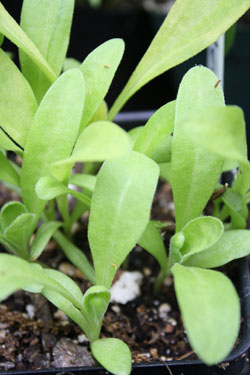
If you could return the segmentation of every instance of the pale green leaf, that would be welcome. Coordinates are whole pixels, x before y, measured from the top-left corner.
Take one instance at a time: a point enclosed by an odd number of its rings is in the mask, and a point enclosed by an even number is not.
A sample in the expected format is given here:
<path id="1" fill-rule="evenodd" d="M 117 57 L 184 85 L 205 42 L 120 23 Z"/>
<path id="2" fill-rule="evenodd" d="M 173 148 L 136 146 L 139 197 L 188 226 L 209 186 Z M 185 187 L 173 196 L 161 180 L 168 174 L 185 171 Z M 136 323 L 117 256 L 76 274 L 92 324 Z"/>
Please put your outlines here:
<path id="1" fill-rule="evenodd" d="M 88 196 L 78 192 L 72 189 L 67 188 L 65 185 L 50 177 L 42 177 L 37 183 L 35 187 L 35 190 L 38 197 L 42 200 L 49 200 L 68 194 L 70 194 L 77 199 L 88 206 L 90 206 L 90 199 Z"/>
<path id="2" fill-rule="evenodd" d="M 239 331 L 240 323 L 240 305 L 237 293 L 232 283 L 226 276 L 221 273 L 216 271 L 185 267 L 177 264 L 172 269 L 174 276 L 174 285 L 184 324 L 191 345 L 199 357 L 208 365 L 212 365 L 223 361 L 230 352 L 236 340 Z"/>
<path id="3" fill-rule="evenodd" d="M 83 304 L 83 306 L 85 310 L 90 317 L 92 319 L 98 323 L 103 317 L 106 311 L 109 304 L 110 298 L 110 293 L 108 289 L 103 286 L 97 285 L 95 285 L 88 289 L 84 295 Z"/>
<path id="4" fill-rule="evenodd" d="M 0 150 L 0 179 L 13 185 L 18 187 L 20 184 L 20 177 L 16 170 L 8 159 L 4 156 L 2 152 Z"/>
<path id="5" fill-rule="evenodd" d="M 43 223 L 39 228 L 36 234 L 30 250 L 30 257 L 32 261 L 36 260 L 41 254 L 50 239 L 53 234 L 62 224 L 63 223 L 58 222 L 50 221 L 52 222 Z"/>
<path id="6" fill-rule="evenodd" d="M 104 339 L 100 339 L 95 341 L 91 343 L 91 350 L 93 355 L 100 364 L 106 369 L 113 374 L 118 375 L 129 375 L 131 372 L 132 362 L 132 358 L 131 353 L 128 347 L 124 342 L 119 339 L 113 338 L 106 338 Z"/>
<path id="7" fill-rule="evenodd" d="M 236 106 L 228 106 L 224 107 L 218 103 L 216 108 L 216 102 L 214 108 L 207 109 L 205 108 L 197 108 L 196 112 L 189 113 L 187 116 L 181 119 L 179 125 L 184 135 L 190 139 L 196 144 L 208 151 L 228 160 L 235 160 L 244 163 L 248 163 L 247 156 L 247 152 L 245 126 L 244 115 L 242 110 Z"/>
<path id="8" fill-rule="evenodd" d="M 61 72 L 65 58 L 68 46 L 74 6 L 74 0 L 24 0 L 22 5 L 21 20 L 20 25 L 26 34 L 39 50 L 53 70 L 57 77 Z M 51 82 L 34 63 L 26 53 L 20 50 L 19 56 L 23 74 L 29 82 L 39 103 L 51 84 Z"/>
<path id="9" fill-rule="evenodd" d="M 107 120 L 108 107 L 106 101 L 104 100 L 102 100 L 99 106 L 92 117 L 90 121 L 90 123 L 94 122 Z"/>
<path id="10" fill-rule="evenodd" d="M 159 168 L 155 162 L 143 155 L 135 152 L 132 152 L 119 158 L 105 161 L 97 176 L 96 184 L 91 203 L 88 233 L 89 242 L 94 261 L 94 265 L 96 273 L 97 283 L 104 286 L 109 287 L 117 269 L 138 241 L 142 234 L 148 224 L 151 206 L 159 175 Z"/>
<path id="11" fill-rule="evenodd" d="M 111 109 L 109 119 L 112 119 L 129 98 L 137 91 L 148 82 L 162 73 L 195 55 L 217 40 L 231 25 L 247 11 L 250 6 L 249 0 L 181 0 L 177 0 L 172 7 L 167 17 L 141 60 L 129 80 L 122 92 Z"/>
<path id="12" fill-rule="evenodd" d="M 232 187 L 234 191 L 235 191 L 243 195 L 244 194 L 250 189 L 250 170 L 249 166 L 245 163 L 240 163 L 237 175 Z"/>
<path id="13" fill-rule="evenodd" d="M 26 141 L 27 135 L 31 126 L 32 121 L 37 108 L 37 103 L 31 88 L 17 67 L 7 55 L 0 48 L 0 79 L 1 83 L 0 88 L 0 122 L 1 126 L 7 133 L 11 137 L 22 147 L 24 148 Z"/>
<path id="14" fill-rule="evenodd" d="M 2 230 L 4 231 L 18 216 L 22 214 L 27 213 L 27 210 L 24 205 L 20 202 L 16 201 L 12 201 L 5 204 L 2 208 L 0 214 L 0 225 Z"/>
<path id="15" fill-rule="evenodd" d="M 202 119 L 202 125 L 214 106 L 224 106 L 224 101 L 223 94 L 220 86 L 215 87 L 217 79 L 213 72 L 206 68 L 201 66 L 197 66 L 189 70 L 184 77 L 179 88 L 176 104 L 176 113 L 174 133 L 172 145 L 171 170 L 171 180 L 174 198 L 176 219 L 176 230 L 180 231 L 187 222 L 200 215 L 206 204 L 213 192 L 218 180 L 223 167 L 223 159 L 220 157 L 203 149 L 195 143 L 192 142 L 183 131 L 184 118 L 195 113 L 200 109 L 204 109 L 204 115 Z M 189 122 L 189 134 L 193 133 L 193 123 Z"/>
<path id="16" fill-rule="evenodd" d="M 140 133 L 144 128 L 144 126 L 137 126 L 139 127 L 132 128 L 132 129 L 128 131 L 128 133 L 132 141 L 132 147 L 134 147 L 134 145 Z"/>
<path id="17" fill-rule="evenodd" d="M 94 190 L 96 182 L 96 176 L 85 174 L 74 174 L 70 176 L 69 183 L 80 187 L 85 189 L 92 193 Z"/>
<path id="18" fill-rule="evenodd" d="M 166 181 L 171 183 L 171 163 L 169 162 L 167 163 L 163 163 L 159 164 L 160 170 L 160 175 L 165 181 L 166 179 Z"/>
<path id="19" fill-rule="evenodd" d="M 65 167 L 72 165 L 76 162 L 93 162 L 102 161 L 116 157 L 118 157 L 130 151 L 132 146 L 130 138 L 126 132 L 116 124 L 106 121 L 99 121 L 91 124 L 85 129 L 82 132 L 78 138 L 71 157 L 53 164 L 52 167 L 52 173 L 60 182 L 64 175 Z"/>
<path id="20" fill-rule="evenodd" d="M 190 221 L 183 227 L 182 231 L 185 237 L 185 241 L 180 251 L 184 257 L 194 253 L 202 251 L 212 246 L 219 240 L 222 235 L 224 231 L 224 227 L 222 221 L 214 217 L 210 216 L 205 216 L 194 219 Z"/>
<path id="21" fill-rule="evenodd" d="M 176 101 L 172 101 L 163 106 L 153 114 L 146 124 L 143 129 L 140 133 L 137 138 L 133 150 L 143 153 L 151 158 L 152 153 L 163 140 L 173 132 L 175 119 L 175 111 Z"/>
<path id="22" fill-rule="evenodd" d="M 80 71 L 76 69 L 67 72 L 58 78 L 45 95 L 35 115 L 28 137 L 25 149 L 22 168 L 21 183 L 22 193 L 24 202 L 30 212 L 33 212 L 39 215 L 45 206 L 45 202 L 41 201 L 37 196 L 35 190 L 35 186 L 37 182 L 41 177 L 50 175 L 50 170 L 51 164 L 70 156 L 74 144 L 78 133 L 84 98 L 84 80 Z M 70 174 L 70 170 L 65 170 L 64 174 L 66 181 Z"/>
<path id="23" fill-rule="evenodd" d="M 18 216 L 4 231 L 4 235 L 6 239 L 16 250 L 19 255 L 27 259 L 29 257 L 28 250 L 29 241 L 31 236 L 33 232 L 33 227 L 35 220 L 35 215 L 30 213 L 23 213 Z"/>
<path id="24" fill-rule="evenodd" d="M 184 264 L 189 266 L 195 266 L 205 268 L 213 268 L 221 266 L 228 263 L 233 260 L 246 256 L 250 253 L 250 230 L 233 230 L 224 232 L 218 242 L 213 246 L 199 253 L 194 254 L 186 260 L 185 260 Z"/>
<path id="25" fill-rule="evenodd" d="M 122 39 L 114 38 L 102 44 L 89 54 L 83 62 L 80 68 L 86 80 L 86 92 L 85 105 L 81 122 L 80 132 L 84 129 L 89 122 L 104 98 L 109 88 L 124 52 L 124 43 Z"/>
<path id="26" fill-rule="evenodd" d="M 63 72 L 64 72 L 71 69 L 80 68 L 81 64 L 81 62 L 80 62 L 74 58 L 65 58 L 65 60 L 63 64 Z"/>
<path id="27" fill-rule="evenodd" d="M 228 188 L 222 196 L 221 198 L 226 207 L 228 208 L 231 219 L 232 229 L 245 229 L 246 227 L 246 223 L 248 215 L 248 210 L 247 205 L 244 201 L 244 199 L 242 195 L 237 192 L 232 190 L 233 189 Z"/>
<path id="28" fill-rule="evenodd" d="M 52 83 L 56 79 L 56 75 L 43 56 L 35 45 L 28 37 L 25 33 L 16 22 L 9 14 L 6 10 L 0 2 L 0 32 L 26 53 L 30 58 L 41 70 Z"/>
<path id="29" fill-rule="evenodd" d="M 156 162 L 160 164 L 170 163 L 171 162 L 172 142 L 172 136 L 167 136 L 166 138 L 161 141 L 161 142 L 157 147 L 152 154 L 151 158 Z"/>

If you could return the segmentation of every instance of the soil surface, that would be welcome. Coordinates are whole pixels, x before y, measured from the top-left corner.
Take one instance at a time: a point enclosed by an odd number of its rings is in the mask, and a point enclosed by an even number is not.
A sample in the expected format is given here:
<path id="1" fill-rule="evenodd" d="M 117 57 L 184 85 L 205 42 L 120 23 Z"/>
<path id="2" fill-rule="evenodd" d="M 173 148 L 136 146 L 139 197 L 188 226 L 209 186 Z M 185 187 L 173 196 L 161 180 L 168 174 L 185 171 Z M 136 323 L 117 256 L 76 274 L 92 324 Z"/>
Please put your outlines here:
<path id="1" fill-rule="evenodd" d="M 0 304 L 0 370 L 18 370 L 83 366 L 91 366 L 95 364 L 90 353 L 88 340 L 80 328 L 73 323 L 64 313 L 57 309 L 40 295 L 19 291 Z M 154 258 L 137 245 L 129 258 L 128 265 L 128 270 L 139 271 L 143 274 L 143 281 L 141 287 L 141 295 L 134 300 L 124 305 L 116 303 L 111 303 L 104 319 L 101 337 L 116 337 L 125 341 L 129 346 L 132 352 L 134 362 L 163 361 L 169 361 L 175 359 L 196 358 L 188 342 L 183 326 L 174 292 L 172 277 L 167 277 L 159 295 L 154 296 L 153 287 L 159 268 Z M 167 249 L 170 236 L 174 230 L 174 210 L 171 189 L 168 184 L 160 182 L 153 206 L 152 218 L 171 223 L 162 233 Z M 81 273 L 66 258 L 51 239 L 40 260 L 72 277 L 84 292 L 90 285 Z M 83 241 L 84 235 L 86 236 L 88 216 L 84 215 L 75 233 L 77 246 L 84 245 L 84 253 L 89 253 L 87 240 Z M 0 184 L 0 204 L 7 201 L 17 199 L 16 195 Z M 117 274 L 116 280 L 125 271 L 121 270 Z"/>

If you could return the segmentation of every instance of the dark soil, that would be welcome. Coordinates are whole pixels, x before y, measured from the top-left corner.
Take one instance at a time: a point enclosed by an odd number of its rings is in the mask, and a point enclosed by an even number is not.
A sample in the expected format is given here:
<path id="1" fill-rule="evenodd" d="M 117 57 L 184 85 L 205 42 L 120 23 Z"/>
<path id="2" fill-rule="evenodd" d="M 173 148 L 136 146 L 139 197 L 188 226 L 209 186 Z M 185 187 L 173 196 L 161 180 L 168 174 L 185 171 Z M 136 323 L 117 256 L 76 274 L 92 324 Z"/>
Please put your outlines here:
<path id="1" fill-rule="evenodd" d="M 0 370 L 8 370 L 38 369 L 56 367 L 92 366 L 94 362 L 89 352 L 89 344 L 81 329 L 47 301 L 42 296 L 19 291 L 0 304 Z M 168 277 L 165 281 L 160 294 L 156 296 L 153 295 L 153 284 L 158 271 L 158 266 L 155 260 L 137 245 L 129 259 L 128 270 L 140 270 L 143 275 L 143 282 L 141 288 L 141 295 L 133 301 L 123 305 L 115 303 L 111 304 L 105 316 L 101 336 L 105 337 L 116 337 L 125 341 L 132 351 L 133 362 L 168 361 L 175 359 L 196 358 L 189 344 L 183 326 L 174 292 L 172 278 Z M 90 285 L 81 273 L 65 259 L 61 251 L 57 249 L 56 244 L 51 240 L 42 256 L 41 260 L 65 273 L 74 279 L 84 292 Z M 154 203 L 152 214 L 154 218 L 174 223 L 174 215 L 170 185 L 160 183 Z M 7 189 L 0 185 L 0 203 L 18 198 Z M 86 214 L 81 223 L 80 230 L 75 234 L 78 245 L 83 243 L 83 235 L 86 231 L 87 218 Z M 163 235 L 167 245 L 170 235 L 175 225 L 170 225 Z M 118 271 L 118 276 L 124 271 Z M 87 240 L 84 244 L 87 248 Z"/>

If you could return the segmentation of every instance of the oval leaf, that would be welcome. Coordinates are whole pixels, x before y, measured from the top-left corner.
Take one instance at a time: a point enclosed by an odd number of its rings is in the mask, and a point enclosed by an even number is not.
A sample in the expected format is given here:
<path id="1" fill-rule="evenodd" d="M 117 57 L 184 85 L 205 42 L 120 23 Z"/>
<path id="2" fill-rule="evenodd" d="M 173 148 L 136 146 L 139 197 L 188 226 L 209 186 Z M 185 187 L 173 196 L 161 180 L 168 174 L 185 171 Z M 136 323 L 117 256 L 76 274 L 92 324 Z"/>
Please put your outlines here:
<path id="1" fill-rule="evenodd" d="M 77 136 L 84 100 L 84 80 L 80 71 L 76 69 L 67 72 L 60 76 L 47 92 L 36 113 L 27 141 L 25 149 L 22 168 L 21 183 L 22 193 L 23 199 L 29 211 L 39 215 L 46 203 L 36 197 L 35 186 L 40 177 L 46 176 L 50 175 L 50 168 L 51 164 L 70 155 Z M 70 170 L 64 170 L 64 177 L 69 176 Z"/>
<path id="2" fill-rule="evenodd" d="M 32 261 L 36 260 L 41 254 L 50 239 L 53 234 L 62 224 L 63 223 L 58 222 L 54 222 L 52 221 L 47 223 L 43 223 L 39 228 L 36 234 L 30 250 L 30 257 Z"/>
<path id="3" fill-rule="evenodd" d="M 24 0 L 22 5 L 21 20 L 20 26 L 40 51 L 57 76 L 61 73 L 68 45 L 73 13 L 74 4 L 74 0 L 45 0 L 41 1 L 37 0 Z M 26 53 L 20 50 L 19 55 L 23 74 L 29 82 L 39 103 L 49 87 L 51 82 L 35 64 Z"/>
<path id="4" fill-rule="evenodd" d="M 100 339 L 95 341 L 91 343 L 91 350 L 93 355 L 100 364 L 106 369 L 113 374 L 118 375 L 129 375 L 131 372 L 132 362 L 132 358 L 131 353 L 127 345 L 122 341 L 118 339 L 114 338 L 107 338 L 105 339 Z"/>
<path id="5" fill-rule="evenodd" d="M 117 157 L 131 150 L 131 140 L 126 132 L 116 124 L 106 121 L 99 121 L 90 125 L 85 129 L 82 132 L 78 138 L 71 157 L 56 163 L 52 167 L 52 173 L 60 182 L 62 179 L 65 166 L 74 164 L 76 162 L 93 162 L 102 161 L 116 157 Z"/>
<path id="6" fill-rule="evenodd" d="M 102 285 L 109 288 L 116 271 L 128 254 L 136 244 L 148 224 L 151 206 L 159 175 L 159 168 L 152 160 L 141 154 L 133 152 L 119 158 L 105 161 L 97 176 L 96 184 L 91 203 L 88 232 L 88 236 L 96 273 L 97 284 Z"/>
<path id="7" fill-rule="evenodd" d="M 212 365 L 223 361 L 232 349 L 238 334 L 240 323 L 240 303 L 235 289 L 231 281 L 220 272 L 195 268 L 186 267 L 176 264 L 172 269 L 174 276 L 174 281 L 175 289 L 182 316 L 189 340 L 193 348 L 201 359 L 208 365 Z"/>
<path id="8" fill-rule="evenodd" d="M 246 256 L 250 253 L 250 230 L 233 230 L 224 232 L 218 242 L 213 246 L 209 248 L 204 251 L 191 255 L 184 263 L 185 265 L 206 268 L 213 268 L 221 266 L 228 263 L 233 260 Z"/>
<path id="9" fill-rule="evenodd" d="M 180 125 L 184 117 L 195 112 L 201 108 L 204 109 L 204 119 L 205 113 L 210 112 L 211 108 L 215 106 L 224 105 L 224 100 L 222 91 L 220 86 L 215 87 L 217 79 L 213 72 L 206 68 L 198 66 L 189 70 L 184 77 L 179 88 L 176 104 L 176 116 L 173 140 L 172 145 L 171 172 L 171 179 L 174 197 L 176 220 L 176 230 L 180 231 L 187 222 L 194 218 L 199 216 L 204 208 L 213 192 L 223 168 L 223 159 L 215 155 L 204 150 L 195 144 L 184 134 Z M 194 131 L 190 123 L 189 132 Z"/>
<path id="10" fill-rule="evenodd" d="M 9 39 L 17 46 L 24 51 L 37 66 L 41 69 L 48 79 L 52 82 L 56 79 L 56 75 L 43 56 L 35 45 L 28 37 L 25 33 L 16 22 L 9 14 L 0 2 L 0 32 Z"/>
<path id="11" fill-rule="evenodd" d="M 16 170 L 8 159 L 4 156 L 2 152 L 0 150 L 0 179 L 13 185 L 19 187 L 20 181 L 20 177 Z"/>
<path id="12" fill-rule="evenodd" d="M 13 202 L 6 203 L 2 208 L 0 214 L 0 225 L 2 230 L 4 231 L 18 216 L 22 214 L 27 213 L 27 210 L 24 205 L 20 202 L 16 201 L 11 201 Z"/>

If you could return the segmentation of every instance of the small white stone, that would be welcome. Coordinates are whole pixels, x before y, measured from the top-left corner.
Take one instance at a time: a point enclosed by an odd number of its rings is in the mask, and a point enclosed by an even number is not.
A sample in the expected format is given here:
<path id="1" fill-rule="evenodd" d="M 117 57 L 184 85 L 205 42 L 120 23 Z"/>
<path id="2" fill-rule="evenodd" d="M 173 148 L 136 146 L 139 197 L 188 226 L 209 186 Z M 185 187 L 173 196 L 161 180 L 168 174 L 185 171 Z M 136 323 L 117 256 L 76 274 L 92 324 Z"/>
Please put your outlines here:
<path id="1" fill-rule="evenodd" d="M 167 321 L 168 317 L 168 312 L 172 311 L 171 310 L 171 306 L 167 303 L 164 303 L 159 306 L 159 314 L 160 318 L 166 321 Z"/>
<path id="2" fill-rule="evenodd" d="M 87 335 L 82 334 L 80 336 L 79 334 L 77 338 L 79 343 L 85 343 L 89 341 L 87 337 L 85 336 Z"/>
<path id="3" fill-rule="evenodd" d="M 114 312 L 118 314 L 118 312 L 119 314 L 121 310 L 119 306 L 117 305 L 113 305 L 111 308 Z"/>
<path id="4" fill-rule="evenodd" d="M 115 303 L 125 304 L 130 301 L 134 300 L 137 297 L 141 295 L 140 287 L 143 277 L 142 273 L 137 271 L 131 272 L 125 271 L 120 277 L 113 285 L 110 290 L 111 294 L 111 302 L 117 302 Z"/>
<path id="5" fill-rule="evenodd" d="M 35 315 L 35 308 L 32 304 L 28 304 L 27 306 L 26 304 L 26 310 L 29 318 L 32 319 L 33 319 L 33 318 Z"/>

